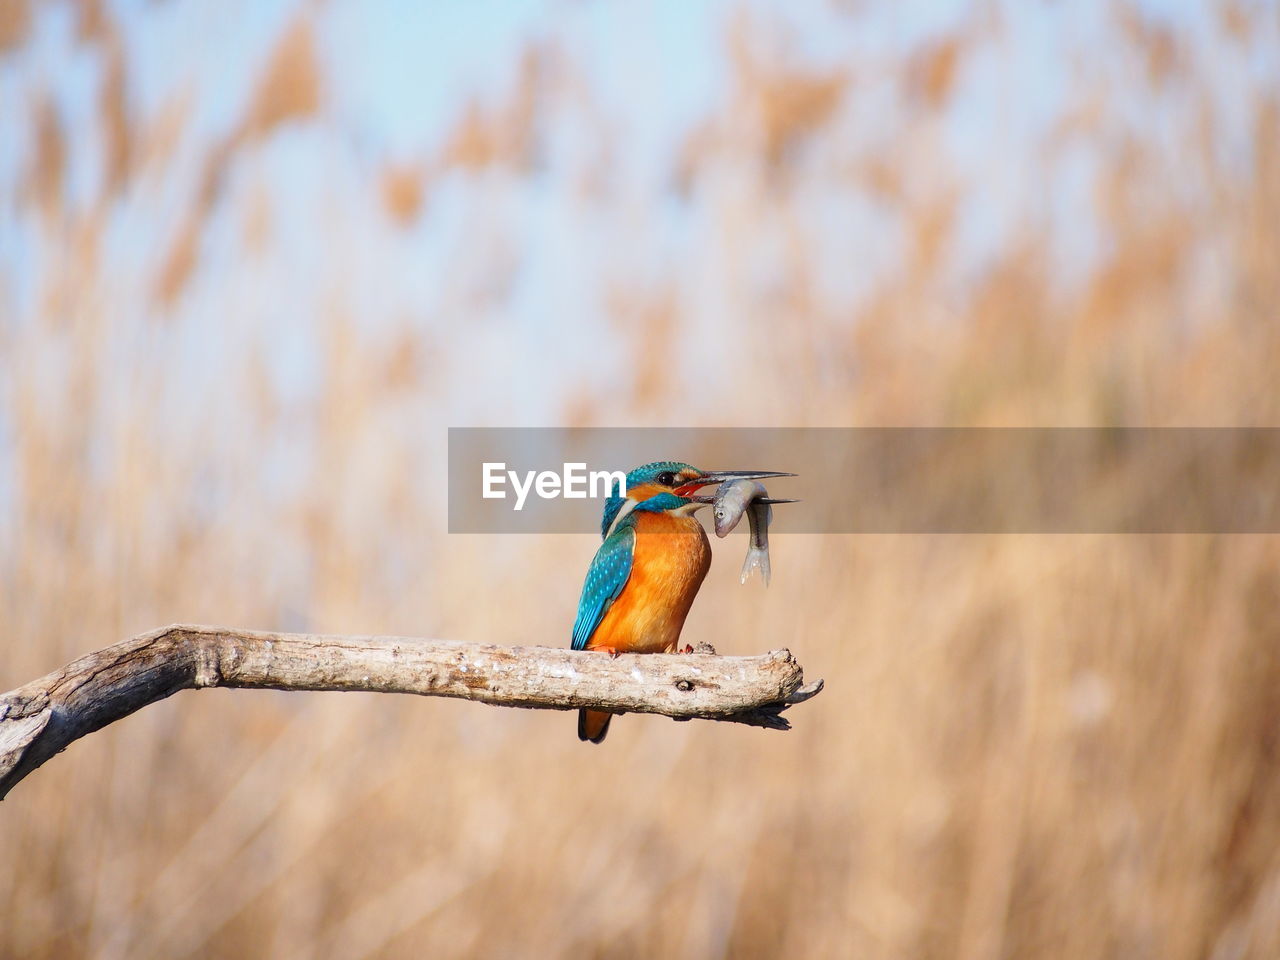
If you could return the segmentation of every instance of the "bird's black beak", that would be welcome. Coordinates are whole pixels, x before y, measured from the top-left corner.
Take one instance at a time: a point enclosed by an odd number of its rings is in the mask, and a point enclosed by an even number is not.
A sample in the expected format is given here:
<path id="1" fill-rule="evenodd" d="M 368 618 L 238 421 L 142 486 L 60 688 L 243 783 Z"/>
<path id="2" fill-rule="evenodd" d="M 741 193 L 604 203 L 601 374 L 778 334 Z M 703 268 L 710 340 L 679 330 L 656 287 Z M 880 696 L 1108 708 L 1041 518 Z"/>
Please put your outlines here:
<path id="1" fill-rule="evenodd" d="M 780 477 L 791 477 L 797 474 L 785 472 L 748 470 L 719 470 L 708 472 L 681 485 L 674 491 L 676 495 L 703 502 L 711 502 L 714 498 L 703 498 L 699 496 L 693 496 L 700 488 L 740 479 L 757 480 Z"/>

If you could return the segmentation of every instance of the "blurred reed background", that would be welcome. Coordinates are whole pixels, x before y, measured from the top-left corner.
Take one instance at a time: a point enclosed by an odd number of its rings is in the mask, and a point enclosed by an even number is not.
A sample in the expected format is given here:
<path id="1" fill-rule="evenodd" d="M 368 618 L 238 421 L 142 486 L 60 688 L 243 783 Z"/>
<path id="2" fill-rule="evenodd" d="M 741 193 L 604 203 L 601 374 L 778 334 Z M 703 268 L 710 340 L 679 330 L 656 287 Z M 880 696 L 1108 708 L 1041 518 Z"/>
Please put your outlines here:
<path id="1" fill-rule="evenodd" d="M 169 621 L 564 645 L 595 536 L 447 537 L 443 450 L 447 425 L 1275 425 L 1280 422 L 1280 13 L 1274 3 L 720 3 L 703 5 L 36 2 L 0 2 L 0 690 L 28 681 L 82 653 Z M 600 749 L 577 743 L 572 716 L 375 695 L 183 694 L 86 739 L 20 785 L 0 811 L 0 956 L 441 956 L 1278 957 L 1280 949 L 1280 546 L 1272 536 L 787 536 L 780 516 L 770 590 L 737 585 L 742 538 L 725 541 L 685 631 L 732 654 L 789 646 L 827 687 L 784 734 L 628 716 Z"/>

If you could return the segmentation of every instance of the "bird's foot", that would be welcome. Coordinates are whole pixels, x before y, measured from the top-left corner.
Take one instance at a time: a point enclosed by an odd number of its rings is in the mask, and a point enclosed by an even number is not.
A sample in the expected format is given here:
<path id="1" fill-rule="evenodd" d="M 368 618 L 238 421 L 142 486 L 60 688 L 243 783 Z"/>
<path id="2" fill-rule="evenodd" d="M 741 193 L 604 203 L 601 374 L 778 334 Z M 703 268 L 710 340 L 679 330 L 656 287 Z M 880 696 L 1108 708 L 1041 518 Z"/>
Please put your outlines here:
<path id="1" fill-rule="evenodd" d="M 687 643 L 683 649 L 677 649 L 677 653 L 684 654 L 716 655 L 716 649 L 709 643 L 704 641 L 698 643 L 696 647 Z"/>

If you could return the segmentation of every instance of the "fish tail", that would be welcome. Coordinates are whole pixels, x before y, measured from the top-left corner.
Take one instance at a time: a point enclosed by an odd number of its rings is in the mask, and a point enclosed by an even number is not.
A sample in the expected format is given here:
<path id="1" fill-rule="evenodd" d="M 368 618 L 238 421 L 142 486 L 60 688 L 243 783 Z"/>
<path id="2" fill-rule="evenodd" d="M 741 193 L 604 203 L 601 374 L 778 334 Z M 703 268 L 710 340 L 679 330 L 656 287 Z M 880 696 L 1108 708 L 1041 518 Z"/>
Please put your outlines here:
<path id="1" fill-rule="evenodd" d="M 588 741 L 598 744 L 605 740 L 613 714 L 607 712 L 584 709 L 580 709 L 578 721 L 578 736 L 581 741 Z"/>
<path id="2" fill-rule="evenodd" d="M 741 570 L 740 583 L 745 584 L 753 572 L 758 570 L 766 586 L 770 583 L 771 572 L 769 554 L 765 551 L 752 547 L 748 551 Z"/>

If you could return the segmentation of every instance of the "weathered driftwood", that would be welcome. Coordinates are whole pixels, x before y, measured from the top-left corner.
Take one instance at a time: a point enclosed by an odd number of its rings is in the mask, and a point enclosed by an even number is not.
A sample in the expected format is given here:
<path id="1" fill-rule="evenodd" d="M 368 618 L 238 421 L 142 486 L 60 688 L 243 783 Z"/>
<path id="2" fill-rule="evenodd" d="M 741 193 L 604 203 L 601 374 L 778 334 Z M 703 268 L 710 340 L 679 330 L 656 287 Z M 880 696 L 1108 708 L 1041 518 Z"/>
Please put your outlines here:
<path id="1" fill-rule="evenodd" d="M 683 720 L 698 718 L 739 722 L 779 729 L 790 727 L 780 712 L 819 693 L 822 681 L 804 688 L 802 667 L 786 649 L 752 657 L 723 657 L 701 652 L 682 655 L 619 656 L 541 647 L 511 647 L 392 637 L 357 637 L 275 633 L 176 624 L 91 653 L 46 676 L 0 696 L 0 798 L 29 773 L 77 739 L 183 689 L 227 687 L 323 691 L 369 691 L 451 697 L 504 706 L 569 710 L 586 707 L 616 712 L 656 713 Z"/>

